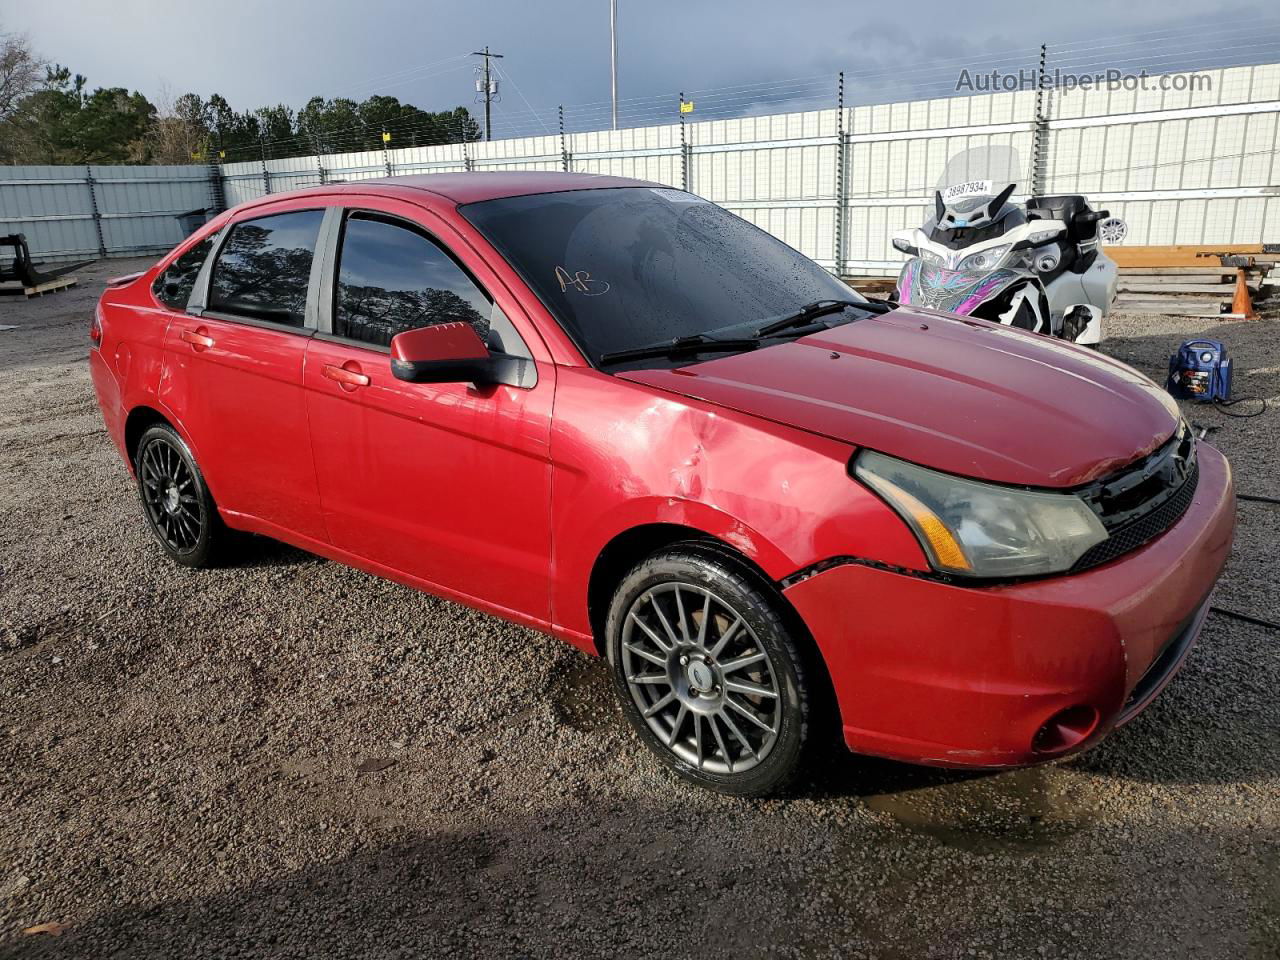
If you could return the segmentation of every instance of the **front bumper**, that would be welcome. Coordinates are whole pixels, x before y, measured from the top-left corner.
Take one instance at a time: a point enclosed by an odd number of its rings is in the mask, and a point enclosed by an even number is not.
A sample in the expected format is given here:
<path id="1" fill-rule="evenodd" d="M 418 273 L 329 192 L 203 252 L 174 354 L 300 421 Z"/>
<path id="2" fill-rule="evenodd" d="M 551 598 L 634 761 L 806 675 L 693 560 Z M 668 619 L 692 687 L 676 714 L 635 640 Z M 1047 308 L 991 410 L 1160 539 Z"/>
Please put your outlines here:
<path id="1" fill-rule="evenodd" d="M 1210 596 L 1228 556 L 1235 527 L 1235 501 L 1228 462 L 1212 446 L 1199 445 L 1200 479 L 1193 503 L 1174 526 L 1148 544 L 1112 562 L 1075 575 L 986 588 L 957 586 L 859 563 L 837 565 L 793 584 L 784 592 L 809 627 L 826 661 L 838 699 L 846 743 L 856 752 L 933 765 L 992 767 L 1024 765 L 1083 749 L 1141 711 L 1176 672 L 1198 634 Z M 1095 710 L 1099 721 L 1072 749 L 1049 753 L 1032 747 L 1050 719 L 1075 706 Z"/>

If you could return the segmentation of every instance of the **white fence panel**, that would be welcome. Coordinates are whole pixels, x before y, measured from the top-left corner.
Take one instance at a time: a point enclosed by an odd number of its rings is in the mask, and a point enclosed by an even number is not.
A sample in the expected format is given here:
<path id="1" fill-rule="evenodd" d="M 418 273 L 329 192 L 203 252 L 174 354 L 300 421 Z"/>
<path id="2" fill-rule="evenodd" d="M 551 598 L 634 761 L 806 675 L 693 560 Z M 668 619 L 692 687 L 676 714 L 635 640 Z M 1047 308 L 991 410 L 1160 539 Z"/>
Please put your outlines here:
<path id="1" fill-rule="evenodd" d="M 328 183 L 443 172 L 568 170 L 631 177 L 689 189 L 759 225 L 826 266 L 855 274 L 895 274 L 903 259 L 889 244 L 893 232 L 921 224 L 931 210 L 933 192 L 951 158 L 972 147 L 1011 147 L 1020 157 L 1018 200 L 1037 184 L 1045 194 L 1080 193 L 1129 222 L 1128 244 L 1276 242 L 1280 230 L 1280 64 L 1214 69 L 1197 89 L 1184 73 L 1148 78 L 1148 89 L 1027 91 L 944 98 L 836 109 L 464 143 L 222 164 L 222 194 L 228 206 L 277 192 Z M 0 167 L 0 229 L 27 234 L 37 255 L 49 258 L 167 247 L 180 236 L 174 214 L 210 204 L 208 170 L 201 167 Z"/>

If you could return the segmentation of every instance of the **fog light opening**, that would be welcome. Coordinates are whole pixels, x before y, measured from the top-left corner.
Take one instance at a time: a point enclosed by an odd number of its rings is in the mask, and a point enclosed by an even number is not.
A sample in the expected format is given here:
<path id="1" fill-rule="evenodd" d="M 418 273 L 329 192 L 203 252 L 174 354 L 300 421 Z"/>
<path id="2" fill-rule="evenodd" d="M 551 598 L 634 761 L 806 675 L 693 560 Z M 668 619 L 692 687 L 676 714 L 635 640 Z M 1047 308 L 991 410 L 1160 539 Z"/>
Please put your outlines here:
<path id="1" fill-rule="evenodd" d="M 1062 710 L 1052 716 L 1042 726 L 1033 738 L 1032 751 L 1041 755 L 1050 755 L 1060 753 L 1076 747 L 1091 735 L 1098 724 L 1099 716 L 1098 712 L 1094 707 L 1087 705 L 1076 705 Z"/>

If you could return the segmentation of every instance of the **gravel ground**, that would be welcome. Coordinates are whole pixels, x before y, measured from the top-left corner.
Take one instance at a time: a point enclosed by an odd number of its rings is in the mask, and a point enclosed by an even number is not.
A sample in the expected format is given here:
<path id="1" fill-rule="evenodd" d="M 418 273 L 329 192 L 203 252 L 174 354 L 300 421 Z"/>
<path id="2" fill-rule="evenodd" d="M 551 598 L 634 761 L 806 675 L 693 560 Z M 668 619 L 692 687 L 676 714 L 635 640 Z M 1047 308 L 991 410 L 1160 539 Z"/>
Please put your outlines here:
<path id="1" fill-rule="evenodd" d="M 964 776 L 842 756 L 785 800 L 741 802 L 687 788 L 661 772 L 622 724 L 602 666 L 555 640 L 263 540 L 234 568 L 196 573 L 168 563 L 146 534 L 126 472 L 103 430 L 85 367 L 87 319 L 103 278 L 146 265 L 115 261 L 81 270 L 79 288 L 30 302 L 0 301 L 0 370 L 0 956 L 346 956 L 1069 957 L 1280 957 L 1280 637 L 1261 628 L 1213 615 L 1184 671 L 1149 711 L 1098 749 L 1069 762 L 1000 775 Z M 1226 339 L 1236 356 L 1237 394 L 1280 395 L 1280 339 L 1275 322 L 1241 324 L 1117 317 L 1106 349 L 1157 378 L 1177 341 L 1203 331 Z M 1280 615 L 1276 506 L 1241 504 L 1238 540 L 1217 603 L 1273 619 Z M 1233 461 L 1239 490 L 1280 497 L 1280 408 L 1250 421 L 1191 410 Z M 62 934 L 21 932 L 51 922 Z"/>

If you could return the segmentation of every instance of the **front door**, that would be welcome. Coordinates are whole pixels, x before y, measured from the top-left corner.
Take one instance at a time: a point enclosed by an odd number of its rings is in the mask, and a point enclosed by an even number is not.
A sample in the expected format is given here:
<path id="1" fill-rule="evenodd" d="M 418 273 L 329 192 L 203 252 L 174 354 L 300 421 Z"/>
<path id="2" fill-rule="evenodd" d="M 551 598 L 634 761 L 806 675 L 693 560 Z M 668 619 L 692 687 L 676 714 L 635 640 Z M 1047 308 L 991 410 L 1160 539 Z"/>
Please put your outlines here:
<path id="1" fill-rule="evenodd" d="M 330 335 L 318 335 L 309 345 L 304 379 L 313 450 L 325 520 L 334 546 L 448 593 L 534 622 L 549 620 L 550 537 L 548 452 L 554 367 L 537 361 L 507 316 L 517 306 L 471 251 L 468 268 L 418 223 L 383 212 L 355 211 L 347 213 L 325 304 L 332 304 Z M 460 319 L 472 323 L 489 348 L 531 359 L 523 386 L 407 383 L 392 377 L 388 346 L 396 332 Z"/>
<path id="2" fill-rule="evenodd" d="M 219 510 L 247 518 L 241 524 L 270 533 L 293 534 L 322 543 L 326 538 L 310 449 L 302 384 L 306 347 L 314 328 L 307 309 L 313 261 L 325 210 L 309 209 L 260 216 L 232 224 L 211 265 L 205 302 L 191 304 L 198 314 L 174 314 L 165 341 L 166 369 L 160 396 L 186 427 Z"/>

